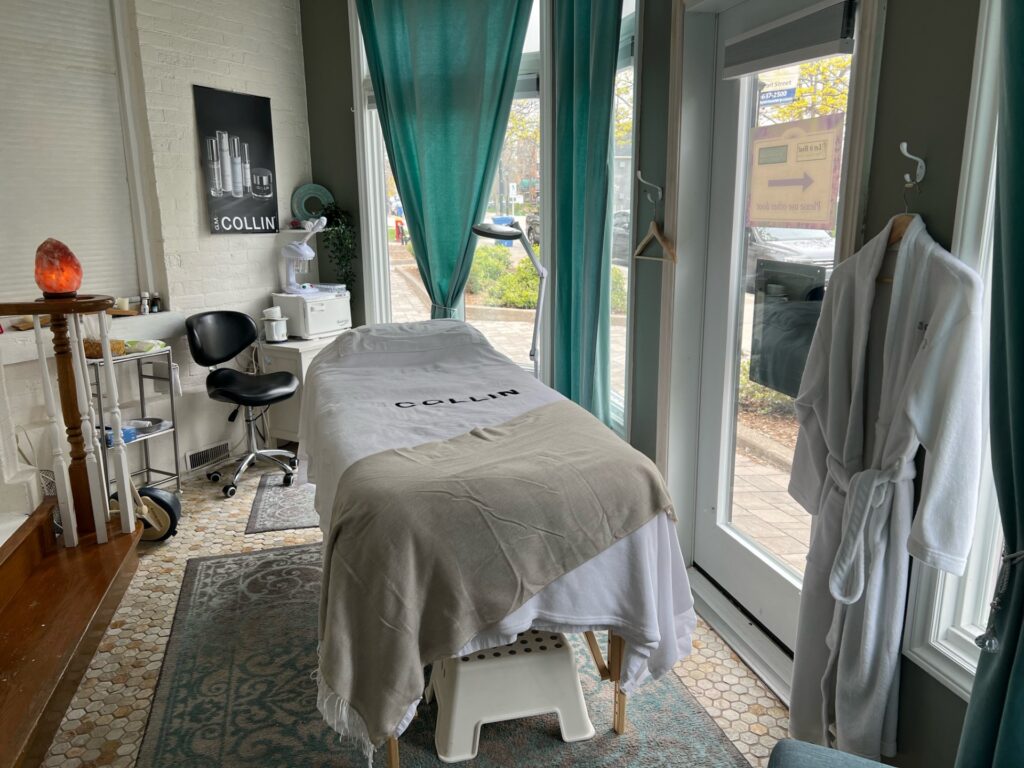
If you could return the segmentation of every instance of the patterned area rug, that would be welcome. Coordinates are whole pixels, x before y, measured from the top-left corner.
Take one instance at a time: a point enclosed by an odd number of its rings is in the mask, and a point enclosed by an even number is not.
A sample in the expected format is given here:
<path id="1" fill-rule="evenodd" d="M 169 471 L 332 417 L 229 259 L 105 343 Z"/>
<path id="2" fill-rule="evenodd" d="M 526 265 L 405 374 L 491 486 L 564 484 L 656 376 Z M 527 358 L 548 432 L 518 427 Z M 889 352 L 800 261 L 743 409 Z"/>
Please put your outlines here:
<path id="1" fill-rule="evenodd" d="M 245 554 L 192 559 L 188 563 L 171 634 L 138 761 L 137 768 L 249 768 L 366 766 L 360 752 L 342 743 L 323 722 L 315 708 L 316 687 L 310 676 L 316 665 L 317 616 L 320 581 L 320 545 L 306 545 Z M 600 681 L 578 635 L 574 639 L 585 694 L 597 735 L 589 741 L 565 745 L 560 739 L 556 716 L 541 716 L 483 726 L 476 766 L 587 766 L 593 768 L 617 766 L 693 766 L 735 768 L 748 765 L 723 732 L 671 673 L 629 698 L 629 730 L 622 737 L 611 733 L 611 687 Z M 402 768 L 443 765 L 434 752 L 433 737 L 436 709 L 421 705 L 420 713 L 400 740 Z M 377 750 L 374 766 L 386 766 L 385 750 Z"/>
<path id="2" fill-rule="evenodd" d="M 315 485 L 307 483 L 304 465 L 300 465 L 292 486 L 286 487 L 282 484 L 284 472 L 265 473 L 261 477 L 251 510 L 245 533 L 251 534 L 292 529 L 312 528 L 319 526 L 319 519 L 314 508 Z"/>

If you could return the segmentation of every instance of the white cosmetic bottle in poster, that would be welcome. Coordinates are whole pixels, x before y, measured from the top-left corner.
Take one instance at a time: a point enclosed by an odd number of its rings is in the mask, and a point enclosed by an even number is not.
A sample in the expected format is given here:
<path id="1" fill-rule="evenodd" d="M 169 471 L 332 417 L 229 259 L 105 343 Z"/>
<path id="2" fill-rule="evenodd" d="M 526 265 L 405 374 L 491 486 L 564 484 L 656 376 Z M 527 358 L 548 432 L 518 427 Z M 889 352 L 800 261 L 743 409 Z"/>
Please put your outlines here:
<path id="1" fill-rule="evenodd" d="M 220 147 L 220 166 L 222 177 L 222 182 L 221 186 L 224 193 L 229 193 L 232 189 L 232 173 L 230 157 L 230 149 L 229 134 L 225 131 L 218 130 L 216 133 L 217 141 Z"/>
<path id="2" fill-rule="evenodd" d="M 243 143 L 241 146 L 241 167 L 243 194 L 246 196 L 251 196 L 252 190 L 251 171 L 249 149 L 249 143 Z"/>
<path id="3" fill-rule="evenodd" d="M 243 196 L 243 190 L 242 167 L 240 143 L 239 137 L 235 136 L 230 136 L 231 160 L 231 169 L 232 181 L 231 192 L 233 197 L 240 198 Z"/>

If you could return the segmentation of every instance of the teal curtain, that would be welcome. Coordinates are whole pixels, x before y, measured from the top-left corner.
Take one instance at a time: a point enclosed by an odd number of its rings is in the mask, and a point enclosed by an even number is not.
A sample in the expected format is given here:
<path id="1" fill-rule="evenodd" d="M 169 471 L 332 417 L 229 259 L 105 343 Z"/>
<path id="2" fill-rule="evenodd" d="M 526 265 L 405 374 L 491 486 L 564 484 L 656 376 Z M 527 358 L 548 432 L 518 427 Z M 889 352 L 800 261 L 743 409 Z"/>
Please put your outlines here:
<path id="1" fill-rule="evenodd" d="M 400 196 L 419 271 L 432 302 L 431 317 L 453 317 L 469 274 L 476 240 L 470 229 L 484 214 L 492 180 L 501 150 L 516 83 L 532 0 L 357 0 L 356 4 L 384 140 Z"/>
<path id="2" fill-rule="evenodd" d="M 553 330 L 553 378 L 556 389 L 609 423 L 610 234 L 611 134 L 614 88 L 621 22 L 622 0 L 559 0 L 553 4 L 554 191 Z"/>
<path id="3" fill-rule="evenodd" d="M 981 654 L 957 759 L 957 768 L 1007 768 L 1024 765 L 1024 398 L 1020 397 L 1024 379 L 1024 151 L 1024 57 L 1016 47 L 1024 34 L 1024 4 L 1015 0 L 1003 0 L 1002 43 L 1003 88 L 1000 107 L 995 242 L 992 279 L 991 358 L 990 408 L 992 461 L 1005 541 L 1005 554 L 990 625 L 980 644 L 987 640 L 988 651 Z"/>

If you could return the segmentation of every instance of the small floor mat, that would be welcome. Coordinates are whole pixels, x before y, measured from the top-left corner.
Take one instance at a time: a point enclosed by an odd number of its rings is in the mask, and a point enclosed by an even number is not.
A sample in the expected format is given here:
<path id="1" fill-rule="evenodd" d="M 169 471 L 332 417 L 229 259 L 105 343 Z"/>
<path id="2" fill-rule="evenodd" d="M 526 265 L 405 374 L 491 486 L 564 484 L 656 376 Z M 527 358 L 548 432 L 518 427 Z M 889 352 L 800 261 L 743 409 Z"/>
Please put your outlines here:
<path id="1" fill-rule="evenodd" d="M 316 708 L 316 685 L 311 675 L 317 665 L 317 627 L 321 572 L 319 544 L 189 560 L 160 677 L 137 763 L 137 768 L 179 768 L 183 766 L 332 768 L 366 766 L 360 751 L 344 743 L 324 724 Z M 673 673 L 643 687 L 629 701 L 627 733 L 617 737 L 612 731 L 612 685 L 599 679 L 579 634 L 573 637 L 585 696 L 597 734 L 589 742 L 562 743 L 554 714 L 483 725 L 475 767 L 522 766 L 587 766 L 591 768 L 681 766 L 740 768 L 748 765 L 729 739 Z M 400 741 L 402 768 L 442 766 L 433 747 L 436 707 L 424 705 Z M 377 750 L 374 766 L 386 766 L 386 750 Z"/>
<path id="2" fill-rule="evenodd" d="M 311 528 L 319 526 L 319 520 L 314 507 L 315 485 L 307 483 L 304 465 L 300 465 L 295 475 L 293 484 L 289 488 L 283 485 L 284 472 L 274 472 L 266 473 L 261 476 L 246 528 L 245 533 L 250 534 L 291 529 Z"/>

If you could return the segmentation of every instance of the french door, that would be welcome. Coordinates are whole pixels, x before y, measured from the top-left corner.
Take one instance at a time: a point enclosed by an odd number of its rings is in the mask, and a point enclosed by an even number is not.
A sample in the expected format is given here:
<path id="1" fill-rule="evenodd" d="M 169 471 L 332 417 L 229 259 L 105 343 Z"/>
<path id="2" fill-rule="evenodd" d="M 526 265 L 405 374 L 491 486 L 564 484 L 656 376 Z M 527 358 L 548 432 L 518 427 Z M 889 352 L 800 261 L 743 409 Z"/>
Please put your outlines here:
<path id="1" fill-rule="evenodd" d="M 790 498 L 787 490 L 797 431 L 793 403 L 833 263 L 847 101 L 852 60 L 846 3 L 824 4 L 833 16 L 822 19 L 823 3 L 770 2 L 741 4 L 719 14 L 710 183 L 710 203 L 702 348 L 694 562 L 788 648 L 794 645 L 802 575 L 810 537 L 811 517 Z M 799 45 L 811 22 L 817 23 L 819 40 Z M 779 49 L 776 40 L 787 40 L 790 48 Z"/>

